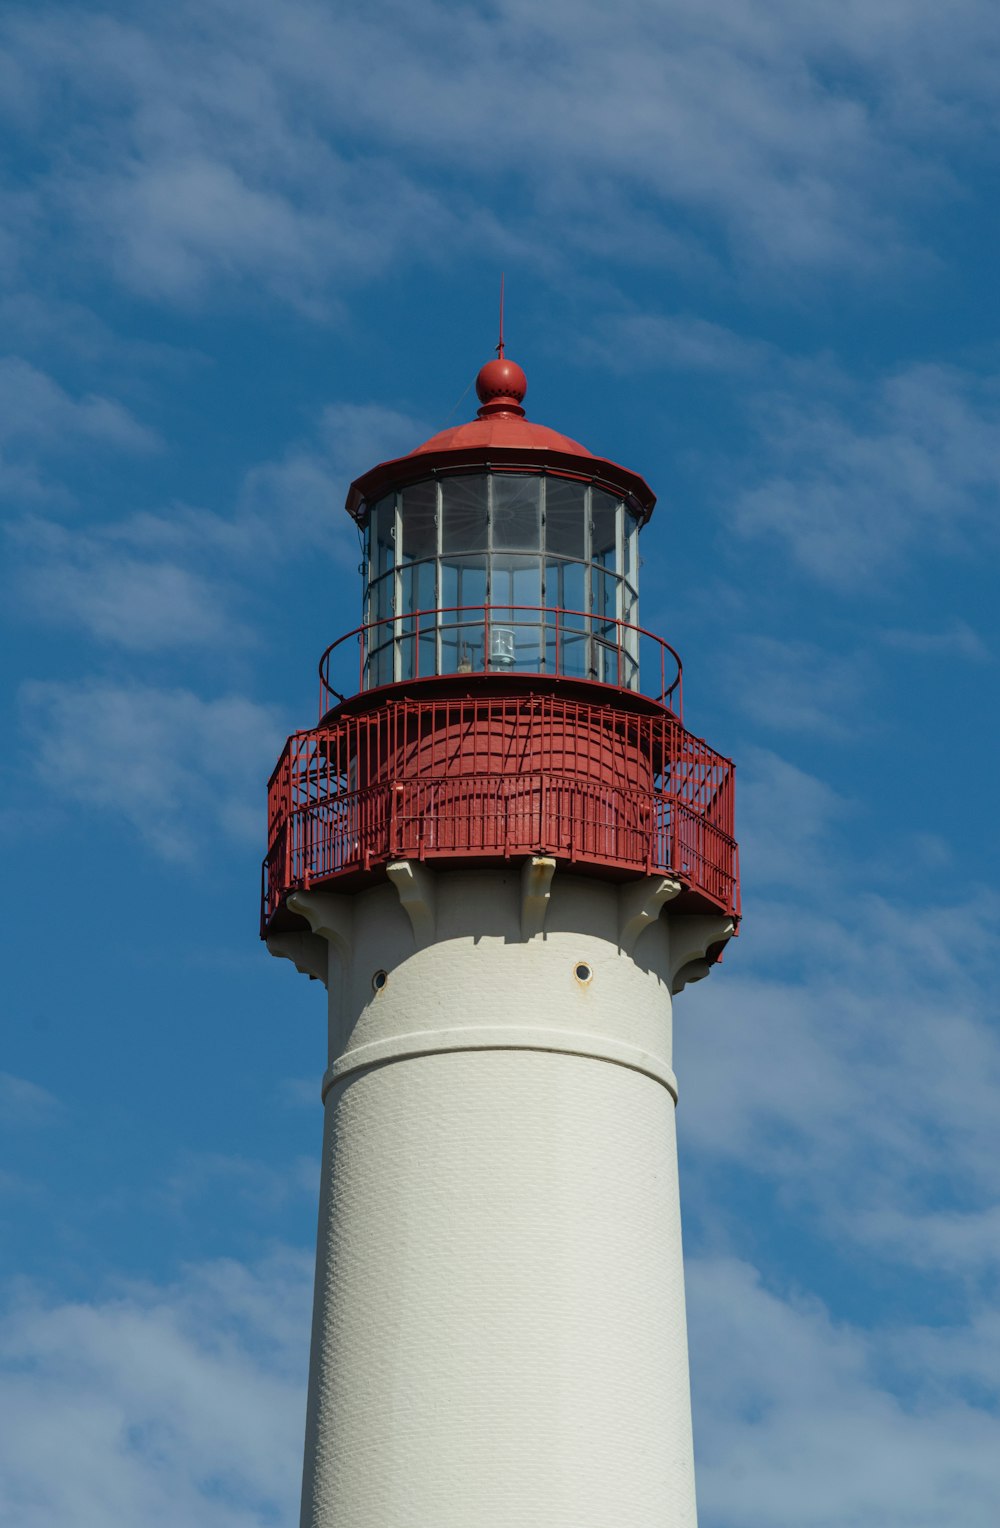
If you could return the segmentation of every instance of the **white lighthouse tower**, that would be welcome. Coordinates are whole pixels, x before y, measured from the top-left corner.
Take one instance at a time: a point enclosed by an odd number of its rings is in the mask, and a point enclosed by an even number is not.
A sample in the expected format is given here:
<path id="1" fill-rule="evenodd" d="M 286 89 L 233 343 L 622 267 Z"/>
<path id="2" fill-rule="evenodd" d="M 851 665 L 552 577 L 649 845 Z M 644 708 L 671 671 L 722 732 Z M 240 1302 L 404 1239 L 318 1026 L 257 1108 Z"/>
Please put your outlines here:
<path id="1" fill-rule="evenodd" d="M 366 624 L 323 654 L 319 725 L 290 738 L 270 782 L 262 928 L 270 949 L 328 987 L 329 1056 L 302 1512 L 302 1528 L 693 1528 L 696 1518 L 672 1072 L 672 996 L 716 961 L 739 916 L 731 764 L 683 728 L 680 664 L 672 649 L 637 624 L 638 535 L 655 502 L 643 478 L 524 418 L 525 376 L 501 348 L 478 375 L 479 415 L 353 483 L 346 504 L 366 537 Z M 350 684 L 337 677 L 360 658 Z"/>

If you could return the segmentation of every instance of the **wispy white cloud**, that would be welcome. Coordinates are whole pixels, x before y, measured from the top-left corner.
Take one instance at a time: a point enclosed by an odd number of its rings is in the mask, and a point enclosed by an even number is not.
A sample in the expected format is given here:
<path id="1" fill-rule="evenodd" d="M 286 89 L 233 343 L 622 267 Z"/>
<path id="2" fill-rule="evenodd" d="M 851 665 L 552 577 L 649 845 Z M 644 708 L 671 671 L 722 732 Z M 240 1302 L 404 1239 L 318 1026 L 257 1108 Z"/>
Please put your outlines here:
<path id="1" fill-rule="evenodd" d="M 306 1109 L 315 1110 L 319 1097 L 319 1089 L 315 1078 L 297 1077 L 288 1077 L 280 1080 L 278 1088 L 279 1098 L 284 1105 L 292 1109 Z"/>
<path id="2" fill-rule="evenodd" d="M 682 371 L 744 375 L 755 368 L 770 369 L 778 359 L 772 348 L 764 342 L 745 337 L 726 327 L 691 313 L 627 312 L 606 315 L 598 319 L 597 333 L 586 342 L 589 349 L 596 350 L 613 369 L 628 373 L 642 366 Z"/>
<path id="3" fill-rule="evenodd" d="M 800 903 L 757 903 L 756 917 L 767 924 L 758 966 L 767 960 L 775 974 L 741 976 L 736 949 L 724 985 L 697 994 L 699 1022 L 681 1035 L 679 1074 L 688 1091 L 685 1129 L 701 1150 L 750 1167 L 796 1188 L 836 1234 L 860 1235 L 856 1211 L 900 1207 L 934 1215 L 950 1195 L 968 1209 L 982 1209 L 996 1191 L 994 1100 L 1000 1081 L 1000 1044 L 992 1027 L 988 964 L 996 950 L 992 900 L 905 908 L 888 903 L 843 880 L 836 896 L 818 874 L 812 902 L 803 890 Z M 752 916 L 743 937 L 753 938 Z"/>
<path id="4" fill-rule="evenodd" d="M 57 802 L 100 809 L 128 823 L 160 854 L 171 860 L 196 859 L 207 837 L 218 832 L 239 842 L 252 843 L 260 835 L 259 782 L 266 778 L 285 734 L 275 710 L 237 695 L 207 700 L 187 690 L 92 682 L 78 684 L 46 681 L 25 683 L 21 692 L 22 712 L 39 778 Z"/>
<path id="5" fill-rule="evenodd" d="M 146 337 L 133 331 L 116 332 L 107 318 L 86 302 L 13 282 L 10 290 L 0 292 L 0 326 L 12 353 L 30 364 L 33 359 L 58 357 L 63 363 L 68 358 L 89 368 L 107 387 L 114 378 L 116 389 L 126 394 L 137 372 L 147 369 L 163 379 L 189 376 L 208 364 L 204 351 Z"/>
<path id="6" fill-rule="evenodd" d="M 943 1322 L 920 1328 L 907 1327 L 889 1334 L 885 1345 L 900 1372 L 925 1385 L 929 1382 L 941 1388 L 949 1387 L 996 1412 L 1000 1409 L 1000 1312 L 986 1304 L 975 1310 L 968 1323 Z"/>
<path id="7" fill-rule="evenodd" d="M 293 1522 L 300 1474 L 311 1258 L 280 1251 L 254 1268 L 227 1261 L 193 1269 L 168 1288 L 133 1287 L 91 1303 L 50 1304 L 31 1297 L 23 1286 L 0 1327 L 0 1405 L 6 1422 L 0 1432 L 0 1518 L 18 1528 L 48 1528 L 52 1523 L 71 1522 L 79 1528 L 171 1528 L 180 1521 L 195 1528 L 256 1528 Z"/>
<path id="8" fill-rule="evenodd" d="M 826 585 L 848 590 L 869 589 L 910 562 L 915 553 L 954 551 L 995 533 L 996 511 L 1000 495 L 1000 468 L 995 445 L 1000 416 L 1000 390 L 994 377 L 983 378 L 942 365 L 911 366 L 868 387 L 853 386 L 836 401 L 815 393 L 805 398 L 768 396 L 759 412 L 765 453 L 759 481 L 737 496 L 734 525 L 744 536 L 763 538 L 782 547 L 797 565 Z"/>
<path id="9" fill-rule="evenodd" d="M 247 472 L 239 499 L 237 522 L 248 542 L 266 548 L 268 555 L 287 557 L 308 547 L 310 557 L 323 548 L 353 570 L 358 560 L 357 532 L 343 508 L 349 482 L 376 463 L 412 451 L 430 433 L 429 428 L 411 414 L 379 405 L 340 402 L 323 408 L 314 440 L 293 444 L 281 458 L 260 465 Z"/>
<path id="10" fill-rule="evenodd" d="M 995 1141 L 995 1097 L 1000 1084 L 1000 1043 L 994 1022 L 993 967 L 999 954 L 996 893 L 964 884 L 961 896 L 949 895 L 940 857 L 914 859 L 892 898 L 875 890 L 881 871 L 866 852 L 863 816 L 827 786 L 773 755 L 751 752 L 745 802 L 746 924 L 718 985 L 708 981 L 684 996 L 677 1026 L 677 1067 L 684 1103 L 682 1129 L 698 1163 L 724 1163 L 757 1175 L 849 1256 L 923 1266 L 952 1281 L 959 1305 L 982 1270 L 983 1248 L 998 1198 Z M 923 1234 L 924 1256 L 910 1255 Z"/>
<path id="11" fill-rule="evenodd" d="M 321 418 L 320 435 L 334 469 L 345 482 L 349 482 L 376 463 L 410 452 L 431 433 L 432 427 L 415 414 L 375 404 L 340 402 L 325 407 Z"/>
<path id="12" fill-rule="evenodd" d="M 25 1078 L 5 1072 L 0 1072 L 0 1127 L 5 1126 L 13 1128 L 40 1127 L 53 1123 L 62 1114 L 62 1107 L 57 1098 L 45 1088 Z"/>
<path id="13" fill-rule="evenodd" d="M 26 441 L 43 442 L 48 450 L 60 452 L 69 441 L 93 441 L 117 450 L 146 453 L 159 449 L 161 442 L 156 433 L 141 423 L 119 401 L 97 394 L 88 394 L 74 398 L 50 376 L 19 357 L 9 356 L 0 359 L 0 442 Z"/>
<path id="14" fill-rule="evenodd" d="M 109 537 L 32 521 L 20 528 L 17 539 L 26 558 L 17 581 L 18 602 L 22 612 L 34 621 L 82 629 L 90 638 L 138 653 L 174 648 L 203 648 L 238 638 L 243 647 L 253 644 L 253 633 L 239 622 L 233 613 L 234 593 L 223 581 L 171 560 L 131 557 L 109 543 Z"/>
<path id="15" fill-rule="evenodd" d="M 855 814 L 852 803 L 829 784 L 768 749 L 744 747 L 740 755 L 740 835 L 745 858 L 755 887 L 816 885 L 817 880 L 825 882 L 824 869 L 832 855 L 833 829 Z"/>
<path id="16" fill-rule="evenodd" d="M 0 1399 L 7 1424 L 0 1434 L 0 1514 L 20 1528 L 42 1528 L 67 1520 L 83 1528 L 172 1528 L 180 1516 L 195 1528 L 261 1528 L 295 1521 L 300 1473 L 312 1260 L 308 1254 L 279 1250 L 252 1267 L 229 1260 L 188 1269 L 168 1286 L 133 1286 L 87 1301 L 49 1302 L 21 1287 L 0 1327 Z M 873 1332 L 833 1320 L 819 1301 L 769 1288 L 748 1263 L 717 1255 L 689 1261 L 688 1293 L 700 1500 L 703 1516 L 721 1528 L 827 1528 L 830 1523 L 892 1524 L 894 1528 L 939 1528 L 942 1523 L 991 1528 L 999 1485 L 1000 1425 L 994 1402 L 1000 1328 L 986 1313 L 963 1325 L 929 1327 L 901 1322 L 888 1331 Z"/>
<path id="17" fill-rule="evenodd" d="M 994 1280 L 1000 1271 L 1000 1201 L 970 1211 L 957 1205 L 949 1209 L 924 1211 L 887 1205 L 864 1213 L 859 1230 L 866 1243 L 883 1254 L 921 1271 L 976 1284 L 985 1279 Z M 994 1312 L 995 1321 L 1000 1329 L 1000 1312 Z M 999 1369 L 994 1377 L 1000 1385 Z"/>
<path id="18" fill-rule="evenodd" d="M 337 35 L 320 7 L 291 7 L 280 19 L 248 7 L 235 28 L 228 4 L 218 3 L 190 15 L 190 25 L 177 28 L 151 6 L 144 16 L 51 11 L 42 25 L 22 13 L 8 28 L 8 49 L 32 88 L 23 112 L 31 117 L 36 139 L 47 143 L 56 108 L 60 151 L 35 185 L 34 229 L 66 219 L 74 229 L 76 255 L 113 272 L 125 286 L 150 297 L 189 304 L 211 291 L 250 297 L 263 289 L 309 313 L 325 306 L 333 286 L 383 270 L 405 241 L 408 249 L 444 247 L 462 237 L 462 225 L 448 201 L 401 174 L 390 159 L 331 142 L 324 94 L 293 63 Z M 73 97 L 75 130 L 66 131 L 65 91 Z"/>
<path id="19" fill-rule="evenodd" d="M 987 1340 L 987 1364 L 1000 1360 L 1000 1333 L 988 1327 L 874 1333 L 835 1322 L 816 1299 L 783 1297 L 765 1288 L 752 1266 L 726 1259 L 696 1259 L 690 1267 L 688 1284 L 700 1505 L 708 1520 L 722 1528 L 826 1528 L 832 1524 L 883 1525 L 894 1528 L 938 1528 L 945 1523 L 961 1523 L 964 1528 L 992 1528 L 1000 1482 L 1000 1417 L 992 1404 L 970 1399 L 948 1368 L 974 1335 Z M 895 1386 L 886 1373 L 892 1359 L 912 1342 L 928 1362 L 909 1362 L 905 1385 Z"/>
<path id="20" fill-rule="evenodd" d="M 194 1201 L 222 1193 L 253 1213 L 270 1214 L 300 1195 L 314 1202 L 319 1186 L 319 1163 L 312 1158 L 300 1157 L 288 1167 L 275 1167 L 272 1163 L 222 1153 L 194 1152 L 185 1154 L 165 1183 L 165 1197 L 174 1211 L 182 1211 Z M 311 1103 L 318 1104 L 318 1088 L 313 1086 Z"/>
<path id="21" fill-rule="evenodd" d="M 753 718 L 762 727 L 786 733 L 804 733 L 832 739 L 856 737 L 867 724 L 864 703 L 869 682 L 867 662 L 854 653 L 831 650 L 811 642 L 747 634 L 729 642 L 724 681 L 736 709 Z"/>
<path id="22" fill-rule="evenodd" d="M 7 99 L 7 111 L 43 145 L 59 130 L 59 148 L 15 226 L 28 249 L 55 226 L 72 225 L 79 250 L 143 293 L 185 302 L 261 288 L 308 311 L 324 306 L 334 285 L 372 279 L 399 258 L 432 260 L 507 238 L 550 261 L 561 246 L 670 263 L 672 246 L 711 244 L 772 273 L 842 266 L 869 271 L 905 245 L 904 217 L 913 200 L 954 195 L 954 182 L 928 152 L 979 140 L 993 109 L 984 61 L 993 51 L 989 5 L 973 0 L 944 16 L 930 5 L 798 9 L 784 0 L 750 19 L 735 0 L 681 0 L 660 12 L 634 0 L 609 13 L 591 0 L 458 13 L 447 3 L 425 4 L 417 15 L 387 4 L 332 13 L 310 0 L 274 7 L 255 0 L 241 7 L 238 27 L 225 0 L 166 14 L 150 6 L 97 14 L 63 9 L 12 15 L 6 27 L 9 67 L 21 84 Z M 523 206 L 517 231 L 494 218 L 491 205 L 514 180 Z M 66 133 L 68 95 L 82 125 Z M 677 233 L 678 210 L 687 222 L 686 240 Z"/>
<path id="23" fill-rule="evenodd" d="M 33 516 L 13 524 L 9 532 L 18 558 L 12 606 L 34 622 L 78 628 L 93 640 L 135 653 L 172 650 L 247 651 L 259 640 L 242 613 L 251 585 L 272 582 L 275 564 L 326 556 L 354 573 L 360 556 L 357 531 L 342 507 L 348 482 L 376 460 L 403 453 L 424 439 L 428 429 L 411 415 L 378 405 L 338 403 L 321 409 L 312 437 L 293 443 L 280 457 L 249 468 L 237 488 L 230 514 L 180 504 L 158 513 L 146 511 L 82 527 L 67 526 Z"/>
<path id="24" fill-rule="evenodd" d="M 39 1193 L 40 1187 L 37 1181 L 30 1179 L 23 1174 L 0 1168 L 0 1198 L 8 1200 L 15 1200 L 27 1197 L 34 1197 Z"/>
<path id="25" fill-rule="evenodd" d="M 955 620 L 948 628 L 938 631 L 925 631 L 894 627 L 881 632 L 881 640 L 890 648 L 920 656 L 963 659 L 975 662 L 989 661 L 991 655 L 989 649 L 978 633 L 963 620 Z"/>
<path id="26" fill-rule="evenodd" d="M 329 555 L 354 571 L 359 554 L 356 529 L 342 509 L 345 483 L 372 461 L 410 450 L 427 432 L 412 416 L 380 406 L 342 403 L 321 410 L 313 436 L 245 474 L 230 516 L 179 505 L 171 513 L 133 515 L 81 530 L 31 518 L 12 528 L 18 556 L 16 606 L 31 620 L 75 627 L 94 641 L 135 654 L 188 649 L 213 661 L 218 653 L 244 652 L 256 639 L 240 614 L 251 586 L 272 581 L 275 564 Z M 274 708 L 237 696 L 209 700 L 191 690 L 85 680 L 80 682 L 27 682 L 21 691 L 22 711 L 39 778 L 58 801 L 118 814 L 168 859 L 192 859 L 206 831 L 252 842 L 260 828 L 258 798 L 283 736 Z"/>
<path id="27" fill-rule="evenodd" d="M 349 482 L 377 461 L 410 451 L 428 435 L 429 427 L 413 415 L 375 404 L 337 403 L 322 408 L 311 436 L 292 442 L 281 455 L 248 468 L 239 485 L 231 515 L 178 504 L 163 513 L 148 512 L 127 516 L 103 526 L 100 535 L 151 557 L 165 556 L 180 562 L 209 553 L 245 576 L 253 571 L 270 573 L 275 560 L 328 555 L 354 568 L 357 561 L 357 533 L 343 506 Z"/>
<path id="28" fill-rule="evenodd" d="M 113 398 L 92 393 L 74 397 L 51 376 L 18 356 L 0 357 L 0 496 L 6 508 L 42 500 L 66 500 L 69 491 L 52 470 L 54 462 L 90 448 L 145 455 L 160 449 L 161 441 L 156 432 L 139 422 L 125 406 Z"/>

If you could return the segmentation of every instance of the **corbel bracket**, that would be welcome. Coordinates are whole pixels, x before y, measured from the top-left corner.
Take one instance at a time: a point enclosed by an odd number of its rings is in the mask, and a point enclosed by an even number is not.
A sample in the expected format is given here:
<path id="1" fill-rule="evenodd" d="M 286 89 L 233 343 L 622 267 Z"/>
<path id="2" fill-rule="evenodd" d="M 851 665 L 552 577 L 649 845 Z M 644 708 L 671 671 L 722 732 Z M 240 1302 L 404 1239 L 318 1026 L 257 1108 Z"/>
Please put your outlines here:
<path id="1" fill-rule="evenodd" d="M 621 887 L 619 893 L 619 945 L 624 953 L 631 955 L 641 934 L 657 920 L 663 906 L 681 892 L 681 883 L 672 877 L 650 876 Z"/>
<path id="2" fill-rule="evenodd" d="M 670 957 L 671 991 L 676 995 L 687 985 L 708 975 L 713 962 L 708 959 L 709 952 L 729 939 L 735 931 L 734 920 L 721 914 L 675 916 L 670 923 Z"/>
<path id="3" fill-rule="evenodd" d="M 534 936 L 542 933 L 551 898 L 551 885 L 556 866 L 556 859 L 549 857 L 532 857 L 523 864 L 521 876 L 521 932 L 523 940 L 529 940 Z"/>
<path id="4" fill-rule="evenodd" d="M 400 860 L 389 864 L 386 868 L 387 875 L 397 892 L 401 905 L 409 918 L 417 944 L 427 944 L 433 940 L 435 927 L 435 909 L 434 882 L 432 874 L 420 863 L 408 860 Z"/>
<path id="5" fill-rule="evenodd" d="M 299 972 L 306 975 L 312 980 L 320 980 L 326 983 L 328 978 L 329 947 L 326 941 L 316 934 L 297 931 L 271 934 L 266 941 L 268 951 L 274 956 L 290 960 Z"/>
<path id="6" fill-rule="evenodd" d="M 291 911 L 305 918 L 314 934 L 337 948 L 343 958 L 349 955 L 352 942 L 352 910 L 350 900 L 344 896 L 319 892 L 299 891 L 291 894 L 286 901 Z"/>

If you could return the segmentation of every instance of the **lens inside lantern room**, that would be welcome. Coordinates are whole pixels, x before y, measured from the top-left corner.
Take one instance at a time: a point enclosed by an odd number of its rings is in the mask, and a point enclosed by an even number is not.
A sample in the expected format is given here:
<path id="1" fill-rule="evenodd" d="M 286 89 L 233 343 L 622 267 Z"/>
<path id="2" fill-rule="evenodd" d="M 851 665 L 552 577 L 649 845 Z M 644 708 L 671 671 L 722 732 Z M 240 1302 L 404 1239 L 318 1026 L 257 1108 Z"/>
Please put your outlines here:
<path id="1" fill-rule="evenodd" d="M 498 672 L 551 674 L 638 688 L 637 575 L 637 518 L 623 500 L 593 485 L 552 474 L 481 472 L 423 480 L 395 491 L 367 508 L 366 687 L 440 674 Z"/>

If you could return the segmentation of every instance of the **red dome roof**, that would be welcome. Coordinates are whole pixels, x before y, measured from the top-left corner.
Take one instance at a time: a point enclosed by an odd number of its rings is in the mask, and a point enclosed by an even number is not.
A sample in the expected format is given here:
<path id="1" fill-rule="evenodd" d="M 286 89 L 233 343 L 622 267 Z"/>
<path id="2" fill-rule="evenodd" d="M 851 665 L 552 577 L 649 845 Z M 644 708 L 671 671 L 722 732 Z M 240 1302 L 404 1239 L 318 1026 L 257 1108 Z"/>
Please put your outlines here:
<path id="1" fill-rule="evenodd" d="M 501 447 L 532 451 L 557 451 L 595 460 L 593 454 L 580 444 L 556 431 L 511 412 L 498 412 L 443 430 L 416 448 L 409 456 L 415 457 L 436 452 L 458 451 L 476 448 Z"/>
<path id="2" fill-rule="evenodd" d="M 645 521 L 655 505 L 655 496 L 641 476 L 596 455 L 574 440 L 550 428 L 527 420 L 520 405 L 528 385 L 521 367 L 504 358 L 485 363 L 477 377 L 477 390 L 482 403 L 475 420 L 442 430 L 403 457 L 383 462 L 352 483 L 345 506 L 356 519 L 363 520 L 366 506 L 390 490 L 429 472 L 456 471 L 478 466 L 503 470 L 550 471 L 598 482 L 630 499 Z"/>

